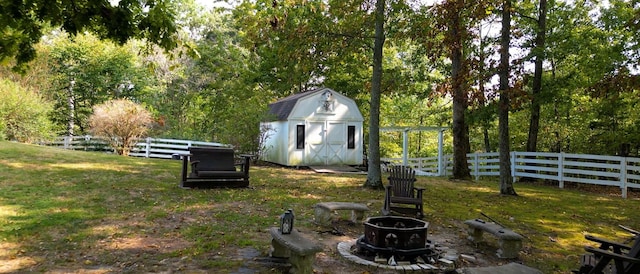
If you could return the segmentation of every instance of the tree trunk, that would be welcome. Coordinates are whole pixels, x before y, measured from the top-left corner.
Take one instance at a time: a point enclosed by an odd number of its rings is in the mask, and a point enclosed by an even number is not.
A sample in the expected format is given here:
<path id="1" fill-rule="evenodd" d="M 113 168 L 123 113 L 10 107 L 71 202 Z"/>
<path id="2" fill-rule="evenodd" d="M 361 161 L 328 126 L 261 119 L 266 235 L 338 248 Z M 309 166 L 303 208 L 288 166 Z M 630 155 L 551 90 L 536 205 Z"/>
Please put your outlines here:
<path id="1" fill-rule="evenodd" d="M 456 4 L 456 9 L 452 14 L 449 31 L 452 40 L 451 51 L 452 68 L 451 69 L 453 105 L 453 125 L 452 123 L 454 156 L 453 163 L 453 178 L 458 179 L 467 179 L 471 178 L 467 158 L 467 154 L 469 151 L 469 139 L 468 130 L 465 120 L 465 113 L 467 109 L 468 100 L 464 84 L 464 74 L 462 70 L 463 55 L 462 50 L 461 20 L 459 16 L 461 5 Z"/>
<path id="2" fill-rule="evenodd" d="M 373 70 L 371 88 L 370 115 L 369 132 L 369 146 L 368 169 L 367 179 L 364 186 L 371 188 L 383 188 L 381 176 L 380 157 L 380 139 L 379 135 L 381 86 L 382 76 L 382 66 L 383 48 L 385 39 L 384 30 L 384 18 L 385 0 L 376 0 L 375 23 L 375 37 L 373 63 Z"/>
<path id="3" fill-rule="evenodd" d="M 540 93 L 542 85 L 542 76 L 545 44 L 546 28 L 547 0 L 540 0 L 539 7 L 538 29 L 536 34 L 535 45 L 535 52 L 536 58 L 534 68 L 534 75 L 532 91 L 531 112 L 530 122 L 527 145 L 526 150 L 529 152 L 536 152 L 537 148 L 540 114 Z"/>
<path id="4" fill-rule="evenodd" d="M 485 45 L 481 32 L 482 30 L 482 26 L 478 27 L 478 29 L 480 31 L 479 60 L 478 72 L 479 102 L 481 108 L 486 107 L 486 103 L 485 88 L 484 84 L 486 80 L 485 59 L 485 51 L 484 53 Z M 491 152 L 492 150 L 490 142 L 489 133 L 488 129 L 489 129 L 491 121 L 490 116 L 484 115 L 481 120 L 481 126 L 483 134 L 483 138 L 485 150 L 485 152 Z"/>
<path id="5" fill-rule="evenodd" d="M 542 84 L 542 77 L 545 46 L 547 4 L 546 0 L 540 0 L 539 7 L 539 11 L 534 49 L 534 53 L 536 57 L 534 65 L 534 74 L 532 90 L 532 97 L 530 111 L 530 120 L 528 136 L 526 147 L 526 152 L 536 152 L 537 150 L 538 137 L 540 118 L 540 95 Z M 534 178 L 530 177 L 522 177 L 519 181 L 534 181 Z M 534 156 L 528 156 L 527 159 L 534 159 Z M 533 171 L 529 170 L 528 173 L 536 173 Z"/>
<path id="6" fill-rule="evenodd" d="M 68 116 L 67 131 L 67 135 L 70 136 L 74 136 L 75 120 L 75 98 L 73 90 L 75 84 L 75 80 L 71 80 L 69 84 L 67 101 L 69 110 Z"/>
<path id="7" fill-rule="evenodd" d="M 502 17 L 501 42 L 499 76 L 499 93 L 500 95 L 498 111 L 499 121 L 499 149 L 500 171 L 500 193 L 507 195 L 517 195 L 513 187 L 511 170 L 509 126 L 508 122 L 509 118 L 510 103 L 509 96 L 509 59 L 511 11 L 511 0 L 504 0 L 503 5 Z"/>

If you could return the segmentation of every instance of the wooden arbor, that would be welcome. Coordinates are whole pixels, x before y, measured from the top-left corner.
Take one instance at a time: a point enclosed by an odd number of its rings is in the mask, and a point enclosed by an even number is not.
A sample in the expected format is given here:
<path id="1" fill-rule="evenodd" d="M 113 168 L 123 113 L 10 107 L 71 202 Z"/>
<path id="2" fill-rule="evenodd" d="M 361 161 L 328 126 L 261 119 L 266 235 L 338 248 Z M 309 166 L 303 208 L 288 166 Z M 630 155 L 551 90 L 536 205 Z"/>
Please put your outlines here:
<path id="1" fill-rule="evenodd" d="M 436 131 L 438 132 L 438 152 L 437 159 L 438 165 L 436 173 L 425 174 L 429 176 L 441 176 L 445 175 L 446 164 L 444 160 L 443 147 L 443 132 L 448 129 L 444 127 L 434 127 L 426 126 L 408 127 L 392 126 L 390 127 L 384 127 L 380 128 L 381 131 L 394 132 L 402 131 L 403 139 L 403 150 L 402 165 L 408 166 L 409 136 L 407 135 L 411 132 Z M 419 174 L 421 175 L 425 175 L 424 173 Z"/>
<path id="2" fill-rule="evenodd" d="M 423 194 L 424 188 L 417 188 L 413 186 L 416 180 L 415 170 L 407 166 L 393 166 L 390 171 L 390 176 L 388 177 L 389 183 L 386 187 L 384 205 L 382 211 L 382 215 L 389 215 L 393 212 L 405 215 L 414 216 L 420 219 L 422 219 L 424 215 L 423 210 Z"/>

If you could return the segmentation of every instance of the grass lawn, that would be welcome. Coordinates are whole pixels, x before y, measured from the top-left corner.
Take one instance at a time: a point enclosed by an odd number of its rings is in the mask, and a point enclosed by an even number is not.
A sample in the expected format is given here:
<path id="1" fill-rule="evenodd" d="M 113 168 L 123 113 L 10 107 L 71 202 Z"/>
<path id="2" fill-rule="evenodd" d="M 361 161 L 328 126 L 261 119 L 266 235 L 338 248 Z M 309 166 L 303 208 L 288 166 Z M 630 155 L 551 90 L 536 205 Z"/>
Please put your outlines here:
<path id="1" fill-rule="evenodd" d="M 369 215 L 377 215 L 384 197 L 384 191 L 361 188 L 366 177 L 359 175 L 316 174 L 309 171 L 270 167 L 251 167 L 251 188 L 243 189 L 187 190 L 178 188 L 181 161 L 125 157 L 91 152 L 78 152 L 0 141 L 0 268 L 0 272 L 137 272 L 226 270 L 232 272 L 242 266 L 242 258 L 237 258 L 237 251 L 250 246 L 267 255 L 270 243 L 268 228 L 277 225 L 277 218 L 286 208 L 294 208 L 298 227 L 313 229 L 313 205 L 322 201 L 351 201 L 368 204 L 373 211 Z M 452 181 L 442 178 L 420 177 L 417 184 L 426 188 L 425 221 L 454 229 L 464 229 L 462 222 L 467 219 L 479 218 L 483 212 L 525 236 L 524 247 L 519 260 L 546 273 L 566 273 L 576 268 L 584 245 L 592 244 L 583 239 L 585 233 L 622 241 L 629 235 L 617 227 L 619 223 L 640 230 L 638 192 L 631 192 L 628 199 L 619 198 L 619 189 L 594 188 L 599 190 L 562 189 L 542 184 L 515 184 L 518 197 L 500 196 L 496 178 L 480 182 Z"/>

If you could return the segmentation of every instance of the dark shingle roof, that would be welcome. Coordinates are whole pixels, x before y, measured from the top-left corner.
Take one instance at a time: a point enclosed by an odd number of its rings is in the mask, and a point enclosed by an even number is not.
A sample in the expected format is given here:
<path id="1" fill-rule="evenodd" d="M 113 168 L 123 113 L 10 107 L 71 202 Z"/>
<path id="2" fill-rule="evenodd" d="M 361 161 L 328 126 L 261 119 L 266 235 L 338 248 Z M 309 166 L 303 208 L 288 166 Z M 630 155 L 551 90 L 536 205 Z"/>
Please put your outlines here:
<path id="1" fill-rule="evenodd" d="M 287 120 L 288 117 L 300 98 L 301 98 L 319 91 L 326 88 L 318 88 L 315 89 L 291 95 L 275 102 L 269 105 L 269 114 L 274 115 L 278 121 L 282 121 Z"/>

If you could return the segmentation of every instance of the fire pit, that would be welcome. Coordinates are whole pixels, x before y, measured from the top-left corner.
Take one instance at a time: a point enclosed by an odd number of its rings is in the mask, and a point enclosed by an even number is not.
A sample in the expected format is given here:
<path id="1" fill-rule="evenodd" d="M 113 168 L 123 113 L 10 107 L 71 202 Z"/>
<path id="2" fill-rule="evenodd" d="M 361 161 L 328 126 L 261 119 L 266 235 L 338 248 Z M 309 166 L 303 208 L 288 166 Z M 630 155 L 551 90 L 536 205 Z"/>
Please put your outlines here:
<path id="1" fill-rule="evenodd" d="M 374 254 L 378 257 L 382 257 L 388 259 L 394 256 L 396 261 L 409 261 L 413 263 L 420 256 L 425 262 L 435 252 L 430 248 L 426 247 L 427 241 L 427 230 L 429 223 L 418 219 L 396 216 L 382 216 L 378 217 L 370 217 L 364 223 L 364 235 L 359 238 L 356 243 L 361 252 L 370 253 Z"/>

